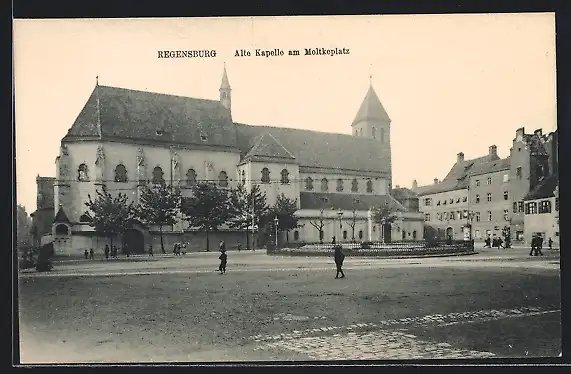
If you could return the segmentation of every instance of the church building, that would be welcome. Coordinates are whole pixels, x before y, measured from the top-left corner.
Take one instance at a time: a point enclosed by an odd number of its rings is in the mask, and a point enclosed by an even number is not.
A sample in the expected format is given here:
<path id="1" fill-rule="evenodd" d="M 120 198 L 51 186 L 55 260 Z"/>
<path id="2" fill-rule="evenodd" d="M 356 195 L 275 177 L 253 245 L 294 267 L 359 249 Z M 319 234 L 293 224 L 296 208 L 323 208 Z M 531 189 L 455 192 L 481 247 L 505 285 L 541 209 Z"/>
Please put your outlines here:
<path id="1" fill-rule="evenodd" d="M 96 84 L 92 93 L 71 127 L 61 141 L 60 152 L 56 160 L 56 178 L 54 184 L 54 220 L 52 236 L 56 253 L 82 253 L 84 249 L 92 247 L 99 252 L 108 240 L 97 236 L 89 225 L 85 204 L 103 185 L 112 193 L 125 192 L 131 201 L 137 202 L 143 183 L 163 182 L 179 186 L 188 197 L 192 185 L 201 180 L 215 181 L 221 188 L 232 188 L 243 182 L 248 189 L 257 184 L 266 193 L 268 205 L 272 205 L 281 194 L 297 201 L 300 227 L 280 237 L 282 243 L 316 243 L 322 237 L 329 242 L 334 235 L 340 241 L 376 241 L 381 239 L 381 229 L 373 222 L 371 210 L 376 206 L 389 205 L 399 216 L 398 222 L 385 239 L 412 238 L 411 232 L 423 233 L 421 214 L 410 210 L 390 195 L 392 184 L 390 129 L 391 121 L 371 84 L 351 126 L 351 135 L 238 123 L 232 118 L 232 91 L 225 67 L 218 100 L 213 100 L 162 94 Z M 176 242 L 187 242 L 190 250 L 204 250 L 205 234 L 189 228 L 184 220 L 163 229 L 166 246 Z M 160 248 L 158 228 L 138 224 L 121 239 L 132 249 L 147 250 L 149 244 Z M 223 228 L 209 237 L 212 244 L 223 238 L 230 249 L 240 241 L 245 248 L 246 233 Z M 324 221 L 323 233 L 319 232 L 311 222 Z M 403 230 L 410 235 L 401 235 Z"/>

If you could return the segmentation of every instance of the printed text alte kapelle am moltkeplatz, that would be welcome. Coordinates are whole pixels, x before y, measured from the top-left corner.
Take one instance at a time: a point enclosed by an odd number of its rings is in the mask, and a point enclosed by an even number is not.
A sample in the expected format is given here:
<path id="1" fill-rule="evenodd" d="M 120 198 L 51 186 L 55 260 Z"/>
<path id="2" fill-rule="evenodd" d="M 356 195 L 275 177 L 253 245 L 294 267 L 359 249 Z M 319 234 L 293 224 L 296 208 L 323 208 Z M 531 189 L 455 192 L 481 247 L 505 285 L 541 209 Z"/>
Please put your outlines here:
<path id="1" fill-rule="evenodd" d="M 297 49 L 285 51 L 279 48 L 269 49 L 265 49 L 257 48 L 253 50 L 243 49 L 239 49 L 235 50 L 234 57 L 266 57 L 295 56 L 329 56 L 346 55 L 350 54 L 350 48 L 320 48 L 306 48 L 302 51 Z M 156 52 L 158 58 L 172 59 L 181 58 L 214 58 L 218 55 L 216 50 L 161 50 Z"/>

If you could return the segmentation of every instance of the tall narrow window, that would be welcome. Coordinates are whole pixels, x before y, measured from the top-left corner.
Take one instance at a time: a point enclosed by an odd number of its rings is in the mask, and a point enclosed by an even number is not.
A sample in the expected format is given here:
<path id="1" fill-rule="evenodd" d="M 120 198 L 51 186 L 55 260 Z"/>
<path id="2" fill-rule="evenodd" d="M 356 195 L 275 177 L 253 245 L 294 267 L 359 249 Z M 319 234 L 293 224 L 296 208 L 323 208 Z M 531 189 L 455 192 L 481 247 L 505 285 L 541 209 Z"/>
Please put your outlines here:
<path id="1" fill-rule="evenodd" d="M 156 184 L 161 184 L 165 183 L 164 177 L 163 176 L 164 174 L 161 167 L 158 166 L 153 169 L 153 175 L 152 182 Z"/>
<path id="2" fill-rule="evenodd" d="M 493 178 L 489 177 L 487 179 L 487 184 L 490 185 L 492 184 L 492 179 Z"/>
<path id="3" fill-rule="evenodd" d="M 305 189 L 309 191 L 313 190 L 313 179 L 311 177 L 307 177 L 305 180 Z"/>
<path id="4" fill-rule="evenodd" d="M 480 212 L 476 212 L 475 214 L 475 218 L 476 222 L 480 222 Z"/>
<path id="5" fill-rule="evenodd" d="M 516 176 L 518 179 L 522 179 L 522 167 L 517 167 L 516 170 Z"/>
<path id="6" fill-rule="evenodd" d="M 189 186 L 196 184 L 196 180 L 197 176 L 195 171 L 194 169 L 190 169 L 187 171 L 186 178 L 186 184 Z"/>
<path id="7" fill-rule="evenodd" d="M 380 142 L 383 143 L 385 142 L 385 132 L 384 128 L 381 128 L 380 131 Z"/>
<path id="8" fill-rule="evenodd" d="M 374 127 L 372 127 L 372 135 L 373 139 L 376 139 L 376 128 Z"/>
<path id="9" fill-rule="evenodd" d="M 360 132 L 360 136 L 363 136 L 363 130 L 361 127 Z"/>
<path id="10" fill-rule="evenodd" d="M 492 200 L 492 195 L 491 193 L 487 193 L 487 202 L 491 202 Z"/>
<path id="11" fill-rule="evenodd" d="M 480 196 L 478 195 L 476 195 L 475 199 L 475 203 L 479 203 L 480 201 Z"/>
<path id="12" fill-rule="evenodd" d="M 78 181 L 85 182 L 89 181 L 89 170 L 86 164 L 84 163 L 82 163 L 78 168 Z"/>
<path id="13" fill-rule="evenodd" d="M 357 179 L 353 179 L 352 184 L 352 192 L 358 192 L 358 183 Z"/>
<path id="14" fill-rule="evenodd" d="M 492 221 L 492 212 L 490 211 L 487 212 L 488 216 L 488 221 Z"/>
<path id="15" fill-rule="evenodd" d="M 323 192 L 327 192 L 328 190 L 328 180 L 325 178 L 324 177 L 321 181 L 321 191 Z"/>
<path id="16" fill-rule="evenodd" d="M 480 186 L 480 180 L 477 180 L 475 181 L 476 187 Z"/>
<path id="17" fill-rule="evenodd" d="M 122 164 L 120 164 L 116 166 L 115 171 L 115 179 L 114 177 L 115 182 L 127 182 L 128 180 L 127 175 L 127 171 L 124 165 Z"/>
<path id="18" fill-rule="evenodd" d="M 508 191 L 504 191 L 503 197 L 504 195 L 504 200 L 505 200 L 507 201 L 509 197 Z"/>
<path id="19" fill-rule="evenodd" d="M 261 182 L 266 184 L 270 183 L 270 172 L 268 168 L 263 168 L 261 172 L 262 176 L 261 178 Z"/>
<path id="20" fill-rule="evenodd" d="M 242 170 L 241 175 L 241 181 L 242 185 L 244 185 L 246 181 L 246 175 L 244 170 Z"/>
<path id="21" fill-rule="evenodd" d="M 225 171 L 221 171 L 219 174 L 219 186 L 222 187 L 228 187 L 228 177 L 226 172 Z"/>
<path id="22" fill-rule="evenodd" d="M 336 191 L 340 192 L 343 191 L 343 179 L 339 179 L 338 178 L 337 183 Z"/>
<path id="23" fill-rule="evenodd" d="M 518 212 L 517 203 L 518 202 L 513 202 L 513 213 L 517 213 Z"/>
<path id="24" fill-rule="evenodd" d="M 283 169 L 281 172 L 281 184 L 289 184 L 289 173 L 287 169 Z"/>
<path id="25" fill-rule="evenodd" d="M 373 184 L 372 180 L 369 179 L 366 184 L 367 186 L 367 191 L 368 193 L 372 193 L 373 191 Z"/>
<path id="26" fill-rule="evenodd" d="M 504 220 L 507 221 L 509 220 L 509 212 L 506 208 L 504 211 Z"/>

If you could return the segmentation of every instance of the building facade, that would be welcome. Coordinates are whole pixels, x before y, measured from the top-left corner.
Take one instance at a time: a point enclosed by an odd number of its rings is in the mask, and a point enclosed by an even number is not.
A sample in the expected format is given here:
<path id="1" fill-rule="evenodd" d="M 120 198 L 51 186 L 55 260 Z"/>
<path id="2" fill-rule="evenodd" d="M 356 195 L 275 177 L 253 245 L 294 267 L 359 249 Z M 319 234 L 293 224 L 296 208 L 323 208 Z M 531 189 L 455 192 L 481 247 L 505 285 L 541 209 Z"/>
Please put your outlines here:
<path id="1" fill-rule="evenodd" d="M 457 239 L 471 237 L 477 241 L 482 241 L 489 237 L 500 236 L 505 228 L 509 228 L 512 241 L 523 243 L 530 234 L 525 227 L 525 199 L 528 194 L 540 185 L 544 179 L 558 170 L 557 154 L 558 144 L 556 131 L 544 136 L 541 129 L 526 135 L 524 127 L 517 130 L 508 158 L 499 158 L 496 145 L 489 146 L 488 155 L 465 161 L 463 153 L 458 153 L 456 161 L 443 181 L 434 180 L 434 185 L 418 186 L 413 182 L 413 191 L 419 196 L 420 210 L 424 215 L 427 228 L 433 228 L 430 234 L 441 238 L 450 237 Z M 463 203 L 451 209 L 451 203 L 459 200 Z M 450 217 L 463 217 L 455 220 Z"/>
<path id="2" fill-rule="evenodd" d="M 559 218 L 559 194 L 558 175 L 554 174 L 546 178 L 524 198 L 524 206 L 525 242 L 531 246 L 531 239 L 535 236 L 541 236 L 544 241 L 544 245 L 547 246 L 548 240 L 551 239 L 555 247 L 559 247 L 560 243 Z"/>
<path id="3" fill-rule="evenodd" d="M 190 193 L 192 185 L 199 181 L 212 181 L 222 188 L 234 188 L 241 182 L 248 190 L 258 184 L 266 194 L 268 204 L 272 206 L 281 194 L 297 201 L 300 228 L 282 238 L 291 242 L 318 242 L 321 236 L 352 240 L 355 229 L 358 240 L 371 240 L 379 230 L 371 218 L 371 210 L 377 206 L 390 204 L 401 216 L 401 228 L 421 214 L 417 212 L 410 212 L 391 196 L 392 178 L 390 136 L 390 119 L 371 85 L 368 90 L 352 124 L 352 135 L 237 123 L 231 117 L 232 92 L 226 70 L 224 69 L 219 99 L 212 100 L 184 97 L 105 86 L 97 84 L 77 118 L 61 142 L 60 153 L 56 160 L 56 176 L 54 186 L 54 207 L 56 214 L 52 232 L 57 253 L 77 253 L 88 247 L 101 248 L 105 240 L 96 236 L 89 225 L 85 202 L 104 186 L 112 193 L 125 192 L 130 201 L 137 203 L 143 184 L 163 182 L 181 187 L 185 197 Z M 181 218 L 174 226 L 164 228 L 166 245 L 181 241 L 189 243 L 190 248 L 204 249 L 204 234 L 191 229 Z M 158 228 L 145 226 L 141 223 L 125 236 L 136 244 L 128 247 L 146 248 L 149 244 L 158 245 Z M 235 232 L 224 227 L 219 232 L 211 235 L 211 242 L 223 237 L 230 247 L 239 241 L 246 243 L 245 232 Z M 328 224 L 327 233 L 321 234 L 311 224 L 324 216 L 328 222 L 337 218 L 340 224 Z"/>
<path id="4" fill-rule="evenodd" d="M 33 245 L 37 247 L 42 244 L 42 237 L 51 235 L 52 229 L 52 225 L 55 217 L 54 208 L 54 188 L 55 178 L 51 177 L 40 177 L 39 174 L 36 178 L 37 198 L 36 211 L 30 214 L 32 221 L 32 235 Z"/>

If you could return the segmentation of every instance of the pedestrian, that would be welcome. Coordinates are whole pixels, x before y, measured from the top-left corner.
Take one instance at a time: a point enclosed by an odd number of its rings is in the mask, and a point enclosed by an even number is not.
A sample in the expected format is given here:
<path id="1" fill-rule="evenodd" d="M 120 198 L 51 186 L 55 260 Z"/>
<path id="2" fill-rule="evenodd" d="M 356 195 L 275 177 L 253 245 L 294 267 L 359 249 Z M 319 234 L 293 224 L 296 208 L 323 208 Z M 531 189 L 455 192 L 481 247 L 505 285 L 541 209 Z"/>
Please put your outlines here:
<path id="1" fill-rule="evenodd" d="M 221 255 L 219 256 L 220 262 L 221 260 L 219 267 L 220 274 L 225 274 L 226 270 L 227 260 L 226 250 L 224 249 L 221 250 Z"/>
<path id="2" fill-rule="evenodd" d="M 90 248 L 89 255 L 90 260 L 94 260 L 94 252 L 93 248 Z"/>
<path id="3" fill-rule="evenodd" d="M 116 245 L 113 245 L 113 249 L 112 252 L 113 252 L 112 256 L 113 258 L 117 258 L 118 254 L 118 250 Z"/>
<path id="4" fill-rule="evenodd" d="M 149 247 L 149 256 L 153 256 L 154 257 L 152 244 L 150 244 Z"/>
<path id="5" fill-rule="evenodd" d="M 109 257 L 110 250 L 108 245 L 105 245 L 104 254 L 105 252 L 105 258 L 108 259 Z"/>
<path id="6" fill-rule="evenodd" d="M 332 244 L 335 245 L 336 243 L 336 239 L 334 235 L 332 238 Z"/>
<path id="7" fill-rule="evenodd" d="M 186 248 L 187 244 L 185 243 L 183 243 L 182 246 L 182 254 L 185 255 L 186 253 Z"/>
<path id="8" fill-rule="evenodd" d="M 543 256 L 542 248 L 543 242 L 543 237 L 542 235 L 538 235 L 537 238 L 536 250 L 539 254 L 539 255 Z"/>
<path id="9" fill-rule="evenodd" d="M 84 255 L 85 259 L 88 259 L 88 251 L 86 248 L 84 251 Z"/>
<path id="10" fill-rule="evenodd" d="M 345 256 L 343 253 L 342 248 L 341 246 L 335 246 L 334 258 L 336 266 L 336 271 L 337 271 L 335 279 L 339 278 L 339 274 L 341 274 L 341 278 L 345 277 L 342 267 Z"/>
<path id="11" fill-rule="evenodd" d="M 237 250 L 240 251 L 241 251 L 241 245 L 240 241 L 238 241 L 237 246 Z"/>
<path id="12" fill-rule="evenodd" d="M 222 253 L 223 250 L 225 253 L 226 249 L 225 242 L 221 240 L 219 244 L 219 249 Z"/>
<path id="13" fill-rule="evenodd" d="M 535 234 L 534 236 L 533 234 L 531 241 L 531 249 L 529 254 L 530 256 L 537 255 L 536 247 L 537 241 Z"/>
<path id="14" fill-rule="evenodd" d="M 548 243 L 549 247 L 550 250 L 554 249 L 552 247 L 553 242 L 551 238 L 549 237 Z"/>

